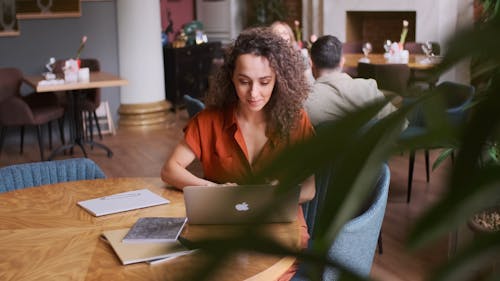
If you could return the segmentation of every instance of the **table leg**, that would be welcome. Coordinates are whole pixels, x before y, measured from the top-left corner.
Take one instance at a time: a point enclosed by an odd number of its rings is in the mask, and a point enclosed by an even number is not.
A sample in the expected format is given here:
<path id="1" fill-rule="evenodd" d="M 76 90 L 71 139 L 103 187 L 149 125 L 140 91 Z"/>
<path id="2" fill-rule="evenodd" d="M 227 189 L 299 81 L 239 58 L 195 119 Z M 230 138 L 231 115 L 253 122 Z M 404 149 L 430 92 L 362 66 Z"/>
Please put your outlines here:
<path id="1" fill-rule="evenodd" d="M 70 127 L 69 125 L 70 133 L 70 140 L 68 144 L 59 147 L 53 151 L 49 158 L 50 161 L 59 153 L 68 149 L 73 153 L 73 149 L 76 145 L 80 147 L 85 157 L 87 157 L 87 154 L 84 145 L 87 144 L 98 147 L 106 151 L 109 158 L 113 156 L 111 149 L 104 145 L 93 141 L 86 141 L 84 138 L 84 133 L 82 113 L 82 103 L 84 102 L 85 94 L 81 91 L 75 90 L 77 91 L 69 91 L 67 96 L 68 98 L 70 113 Z"/>

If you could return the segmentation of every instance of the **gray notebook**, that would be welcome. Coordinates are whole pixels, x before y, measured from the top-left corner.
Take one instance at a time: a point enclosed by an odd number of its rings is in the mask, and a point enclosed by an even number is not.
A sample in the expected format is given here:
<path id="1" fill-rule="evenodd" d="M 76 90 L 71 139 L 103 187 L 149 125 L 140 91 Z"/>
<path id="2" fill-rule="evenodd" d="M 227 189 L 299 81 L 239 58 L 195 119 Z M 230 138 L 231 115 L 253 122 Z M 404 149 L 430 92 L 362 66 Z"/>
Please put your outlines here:
<path id="1" fill-rule="evenodd" d="M 142 218 L 139 218 L 122 240 L 123 243 L 136 243 L 161 242 L 176 241 L 182 230 L 187 220 L 187 217 L 146 217 Z"/>

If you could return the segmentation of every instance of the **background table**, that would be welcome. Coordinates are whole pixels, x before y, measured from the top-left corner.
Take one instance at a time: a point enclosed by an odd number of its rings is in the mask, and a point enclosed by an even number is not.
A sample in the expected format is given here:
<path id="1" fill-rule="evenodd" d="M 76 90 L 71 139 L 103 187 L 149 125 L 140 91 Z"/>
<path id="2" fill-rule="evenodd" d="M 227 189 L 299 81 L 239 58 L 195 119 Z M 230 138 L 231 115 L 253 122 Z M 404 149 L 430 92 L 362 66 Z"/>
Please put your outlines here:
<path id="1" fill-rule="evenodd" d="M 422 70 L 429 69 L 435 66 L 435 64 L 427 63 L 420 63 L 427 57 L 423 55 L 412 55 L 411 53 L 409 59 L 407 63 L 410 69 L 415 69 Z M 354 54 L 344 54 L 345 60 L 344 67 L 357 67 L 359 60 L 365 55 L 356 53 Z M 370 59 L 370 63 L 375 64 L 386 64 L 393 63 L 395 62 L 390 62 L 385 58 L 383 54 L 369 54 L 368 57 Z"/>
<path id="2" fill-rule="evenodd" d="M 131 227 L 138 218 L 150 216 L 185 216 L 183 193 L 167 186 L 158 178 L 110 178 L 112 179 L 71 182 L 24 189 L 0 194 L 0 280 L 183 280 L 190 280 L 189 275 L 206 260 L 201 254 L 191 254 L 152 266 L 142 263 L 123 266 L 109 245 L 98 239 L 103 230 L 107 230 Z M 226 261 L 211 280 L 272 280 L 286 271 L 295 260 L 290 257 L 278 257 L 255 253 L 239 252 Z M 78 201 L 137 189 L 146 188 L 169 199 L 170 204 L 99 217 L 94 217 L 77 205 Z M 292 247 L 299 247 L 299 227 L 295 222 L 287 224 L 271 224 L 266 229 L 276 238 Z M 233 226 L 203 225 L 187 225 L 181 235 L 191 240 L 230 232 L 234 230 Z"/>
<path id="3" fill-rule="evenodd" d="M 84 144 L 88 144 L 92 146 L 96 146 L 104 149 L 107 153 L 108 157 L 112 157 L 113 154 L 110 148 L 100 143 L 92 141 L 85 141 L 84 138 L 82 114 L 81 103 L 85 96 L 78 90 L 97 88 L 119 86 L 127 85 L 128 81 L 120 78 L 120 77 L 107 73 L 99 71 L 90 72 L 90 78 L 89 82 L 80 82 L 51 85 L 39 85 L 39 82 L 43 80 L 42 75 L 30 76 L 25 76 L 24 81 L 35 89 L 37 93 L 60 91 L 66 91 L 68 94 L 69 101 L 72 118 L 70 118 L 71 122 L 70 127 L 70 140 L 69 144 L 60 147 L 53 151 L 48 159 L 51 160 L 57 154 L 68 149 L 72 149 L 76 144 L 80 147 L 85 157 L 88 157 L 84 145 Z"/>

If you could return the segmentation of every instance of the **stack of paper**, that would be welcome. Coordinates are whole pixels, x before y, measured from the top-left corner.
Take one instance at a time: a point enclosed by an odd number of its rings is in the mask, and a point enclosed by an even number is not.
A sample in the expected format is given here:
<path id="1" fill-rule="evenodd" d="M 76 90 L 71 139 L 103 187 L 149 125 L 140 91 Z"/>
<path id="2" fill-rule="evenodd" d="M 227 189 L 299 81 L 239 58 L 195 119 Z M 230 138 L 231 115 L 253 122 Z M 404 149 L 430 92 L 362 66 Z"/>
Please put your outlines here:
<path id="1" fill-rule="evenodd" d="M 178 241 L 156 242 L 134 243 L 123 243 L 123 239 L 130 229 L 126 228 L 122 229 L 104 231 L 102 235 L 111 246 L 123 265 L 141 262 L 147 262 L 154 263 L 167 260 L 179 256 L 191 253 L 193 251 L 188 249 Z"/>

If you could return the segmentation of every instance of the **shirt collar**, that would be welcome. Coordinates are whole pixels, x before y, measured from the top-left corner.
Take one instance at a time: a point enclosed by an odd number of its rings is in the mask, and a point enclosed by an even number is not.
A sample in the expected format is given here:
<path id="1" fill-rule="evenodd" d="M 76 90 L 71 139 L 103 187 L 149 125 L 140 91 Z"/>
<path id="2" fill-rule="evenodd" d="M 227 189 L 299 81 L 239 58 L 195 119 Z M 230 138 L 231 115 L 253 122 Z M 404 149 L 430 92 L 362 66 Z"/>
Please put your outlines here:
<path id="1" fill-rule="evenodd" d="M 237 127 L 236 114 L 236 105 L 232 105 L 223 109 L 224 121 L 224 125 L 223 127 L 225 131 L 231 129 L 231 128 L 235 128 Z"/>
<path id="2" fill-rule="evenodd" d="M 233 105 L 223 109 L 224 113 L 224 127 L 223 125 L 224 131 L 228 131 L 230 134 L 234 134 L 238 127 L 237 123 L 236 114 L 236 105 Z M 270 134 L 272 135 L 268 135 L 269 141 L 273 148 L 275 146 L 279 143 L 279 137 L 275 134 Z"/>

